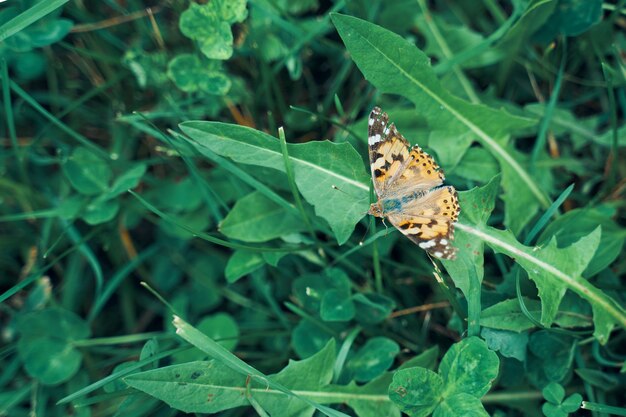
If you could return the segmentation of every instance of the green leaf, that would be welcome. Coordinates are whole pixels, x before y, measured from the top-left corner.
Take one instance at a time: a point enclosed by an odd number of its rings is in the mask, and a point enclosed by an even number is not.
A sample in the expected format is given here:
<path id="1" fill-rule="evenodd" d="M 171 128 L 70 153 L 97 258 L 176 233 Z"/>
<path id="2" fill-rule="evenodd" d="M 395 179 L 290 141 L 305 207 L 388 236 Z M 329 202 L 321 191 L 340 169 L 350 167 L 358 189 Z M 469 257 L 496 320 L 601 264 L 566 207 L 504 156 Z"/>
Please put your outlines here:
<path id="1" fill-rule="evenodd" d="M 395 307 L 395 302 L 390 298 L 378 293 L 359 293 L 351 297 L 355 304 L 356 312 L 356 318 L 360 323 L 369 324 L 373 324 L 378 323 L 386 319 L 391 313 Z"/>
<path id="2" fill-rule="evenodd" d="M 421 368 L 409 368 L 395 372 L 393 376 L 393 380 L 389 387 L 389 397 L 398 407 L 403 412 L 413 417 L 426 417 L 432 413 L 438 405 L 443 393 L 443 387 L 444 383 L 440 375 L 427 369 Z"/>
<path id="3" fill-rule="evenodd" d="M 291 342 L 295 351 L 300 358 L 307 358 L 313 355 L 326 345 L 333 336 L 308 320 L 301 320 L 294 328 L 291 334 Z"/>
<path id="4" fill-rule="evenodd" d="M 364 172 L 361 156 L 347 143 L 336 144 L 326 141 L 315 141 L 302 144 L 289 144 L 288 149 L 297 187 L 306 200 L 315 207 L 316 214 L 325 219 L 330 225 L 340 245 L 345 243 L 354 229 L 355 224 L 367 213 L 369 198 L 369 176 Z M 180 124 L 181 130 L 194 140 L 190 142 L 201 154 L 206 149 L 219 155 L 231 158 L 236 162 L 272 168 L 285 172 L 284 162 L 278 139 L 259 131 L 246 127 L 214 122 L 191 121 Z M 342 191 L 337 191 L 334 186 Z"/>
<path id="5" fill-rule="evenodd" d="M 470 337 L 452 345 L 444 356 L 439 367 L 439 372 L 445 384 L 444 390 L 446 397 L 456 394 L 462 393 L 466 393 L 478 398 L 481 397 L 489 391 L 491 384 L 498 374 L 499 362 L 497 354 L 489 349 L 484 341 L 476 337 Z"/>
<path id="6" fill-rule="evenodd" d="M 400 417 L 400 410 L 390 400 L 387 393 L 391 379 L 390 373 L 385 373 L 384 375 L 364 385 L 358 385 L 353 381 L 349 384 L 344 386 L 338 385 L 329 385 L 326 389 L 327 392 L 343 395 L 344 403 L 351 407 L 359 417 L 378 417 L 382 416 L 389 417 Z"/>
<path id="7" fill-rule="evenodd" d="M 261 267 L 265 264 L 265 260 L 260 253 L 244 250 L 236 250 L 231 256 L 228 261 L 225 270 L 225 274 L 226 280 L 230 283 L 235 282 L 244 276 L 253 272 Z"/>
<path id="8" fill-rule="evenodd" d="M 481 313 L 480 324 L 485 327 L 502 330 L 507 330 L 517 332 L 521 332 L 535 327 L 534 323 L 531 322 L 522 311 L 520 305 L 519 300 L 517 298 L 506 300 L 495 304 L 485 309 Z M 580 327 L 584 327 L 592 325 L 591 317 L 586 317 L 579 312 L 573 310 L 569 311 L 562 306 L 558 312 L 554 322 L 560 326 L 565 328 Z M 524 298 L 524 303 L 528 311 L 535 317 L 540 317 L 541 311 L 541 303 L 537 300 Z"/>
<path id="9" fill-rule="evenodd" d="M 348 321 L 354 318 L 356 312 L 353 300 L 348 296 L 351 294 L 335 289 L 329 289 L 324 295 L 320 307 L 320 317 L 325 321 Z"/>
<path id="10" fill-rule="evenodd" d="M 544 330 L 540 330 L 531 334 L 529 341 L 529 352 L 526 366 L 529 378 L 537 385 L 542 386 L 552 382 L 561 382 L 567 375 L 572 365 L 575 349 L 575 340 L 571 337 Z"/>
<path id="11" fill-rule="evenodd" d="M 581 276 L 598 247 L 600 240 L 600 227 L 567 248 L 559 249 L 554 238 L 548 244 L 541 247 L 532 248 L 523 245 L 516 240 L 510 232 L 488 227 L 475 227 L 465 224 L 457 223 L 456 229 L 465 231 L 477 238 L 486 242 L 494 251 L 506 254 L 517 261 L 535 282 L 542 300 L 542 313 L 541 320 L 542 324 L 547 325 L 553 322 L 557 313 L 559 305 L 566 289 L 570 289 L 591 304 L 595 329 L 594 334 L 602 344 L 606 343 L 612 328 L 616 323 L 626 329 L 626 311 L 614 300 Z"/>
<path id="12" fill-rule="evenodd" d="M 542 394 L 545 399 L 550 402 L 554 404 L 560 404 L 563 400 L 565 396 L 565 391 L 563 387 L 559 384 L 555 382 L 552 382 L 542 389 Z"/>
<path id="13" fill-rule="evenodd" d="M 347 371 L 351 373 L 357 382 L 368 382 L 379 376 L 388 369 L 392 364 L 400 350 L 399 345 L 394 341 L 385 337 L 373 337 L 368 340 L 349 360 L 346 365 Z"/>
<path id="14" fill-rule="evenodd" d="M 502 356 L 509 358 L 514 358 L 520 361 L 525 361 L 526 355 L 526 350 L 529 336 L 527 332 L 520 333 L 504 330 L 491 329 L 487 327 L 483 327 L 481 330 L 481 335 L 485 340 L 489 348 L 495 351 L 499 351 Z"/>
<path id="15" fill-rule="evenodd" d="M 70 156 L 62 166 L 65 177 L 76 190 L 85 195 L 94 195 L 101 194 L 107 191 L 109 182 L 113 174 L 107 162 L 84 147 L 76 147 Z"/>
<path id="16" fill-rule="evenodd" d="M 442 261 L 448 273 L 454 282 L 456 287 L 460 289 L 467 298 L 470 291 L 470 274 L 475 271 L 479 283 L 483 281 L 484 271 L 484 242 L 462 230 L 455 230 L 454 244 L 459 250 L 455 261 Z M 495 206 L 495 201 L 499 188 L 500 176 L 495 176 L 483 187 L 476 187 L 471 190 L 459 192 L 459 204 L 461 208 L 460 221 L 480 225 L 486 225 L 488 219 Z"/>
<path id="17" fill-rule="evenodd" d="M 272 201 L 259 192 L 254 192 L 238 200 L 219 227 L 220 232 L 229 237 L 247 242 L 263 242 L 289 234 L 297 233 L 306 229 L 304 222 L 297 215 Z"/>
<path id="18" fill-rule="evenodd" d="M 182 33 L 189 38 L 199 43 L 202 53 L 209 58 L 223 60 L 229 59 L 232 55 L 233 51 L 233 36 L 230 28 L 230 24 L 244 20 L 247 14 L 245 8 L 246 4 L 246 0 L 220 0 L 201 5 L 192 2 L 189 8 L 182 13 L 179 22 L 179 26 Z"/>
<path id="19" fill-rule="evenodd" d="M 73 346 L 72 342 L 89 337 L 90 330 L 86 323 L 72 312 L 58 308 L 53 308 L 26 313 L 17 317 L 16 327 L 21 336 L 17 345 L 18 352 L 28 374 L 45 384 L 55 385 L 69 380 L 79 369 L 82 359 L 81 353 Z"/>
<path id="20" fill-rule="evenodd" d="M 251 395 L 269 414 L 301 416 L 310 415 L 314 407 L 328 416 L 346 416 L 344 414 L 321 405 L 293 391 L 313 393 L 330 382 L 335 358 L 335 343 L 331 340 L 318 354 L 299 362 L 291 361 L 288 366 L 276 375 L 266 376 L 241 360 L 199 331 L 175 316 L 175 325 L 178 334 L 198 348 L 212 356 L 216 359 L 208 362 L 195 362 L 167 367 L 131 375 L 124 379 L 131 386 L 165 402 L 172 407 L 185 412 L 212 413 L 249 404 L 247 395 Z"/>
<path id="21" fill-rule="evenodd" d="M 564 247 L 572 244 L 595 230 L 598 226 L 602 226 L 600 242 L 594 256 L 582 274 L 587 278 L 591 277 L 610 265 L 621 253 L 626 235 L 626 230 L 620 227 L 610 218 L 610 214 L 600 208 L 591 208 L 587 209 L 576 209 L 569 211 L 548 225 L 537 240 L 541 243 L 547 242 L 552 236 L 556 237 L 559 247 Z"/>
<path id="22" fill-rule="evenodd" d="M 429 145 L 440 154 L 452 149 L 460 157 L 475 139 L 479 142 L 499 161 L 503 174 L 503 185 L 509 202 L 505 208 L 509 215 L 507 219 L 514 221 L 519 218 L 519 213 L 533 212 L 538 203 L 547 208 L 550 203 L 548 198 L 517 160 L 506 140 L 510 132 L 531 126 L 535 121 L 513 116 L 502 110 L 497 110 L 481 105 L 471 104 L 454 96 L 442 87 L 430 66 L 430 60 L 425 54 L 401 37 L 380 27 L 354 17 L 332 14 L 331 18 L 357 66 L 368 80 L 383 93 L 398 94 L 412 101 L 420 110 L 420 115 L 428 120 L 432 130 Z M 514 226 L 518 231 L 524 224 L 518 221 Z M 447 162 L 445 158 L 440 161 L 445 169 Z"/>
<path id="23" fill-rule="evenodd" d="M 320 312 L 322 302 L 326 294 L 331 290 L 335 290 L 346 298 L 350 298 L 351 288 L 351 282 L 349 276 L 341 269 L 332 267 L 323 270 L 320 274 L 309 274 L 303 275 L 296 279 L 293 284 L 293 290 L 294 294 L 299 301 L 308 312 L 316 313 Z"/>
<path id="24" fill-rule="evenodd" d="M 20 33 L 23 29 L 57 9 L 69 1 L 67 0 L 51 0 L 47 1 L 40 1 L 38 2 L 28 9 L 0 26 L 0 42 L 4 42 L 8 38 L 15 34 Z"/>
<path id="25" fill-rule="evenodd" d="M 545 23 L 534 36 L 534 38 L 547 43 L 558 35 L 571 36 L 577 36 L 585 32 L 601 21 L 602 15 L 602 0 L 558 0 L 556 8 Z"/>
<path id="26" fill-rule="evenodd" d="M 171 60 L 168 65 L 167 75 L 175 83 L 177 87 L 186 92 L 194 92 L 201 91 L 213 95 L 222 96 L 229 92 L 231 85 L 231 81 L 227 75 L 223 72 L 220 61 L 202 61 L 196 55 L 188 54 L 180 54 Z"/>
<path id="27" fill-rule="evenodd" d="M 81 214 L 81 218 L 87 223 L 91 225 L 95 225 L 107 222 L 113 219 L 119 210 L 119 202 L 116 200 L 110 200 L 98 201 L 96 200 L 89 203 Z"/>
<path id="28" fill-rule="evenodd" d="M 489 417 L 489 414 L 485 410 L 480 400 L 472 395 L 464 393 L 458 393 L 456 394 L 445 398 L 438 406 L 433 414 L 433 417 Z"/>

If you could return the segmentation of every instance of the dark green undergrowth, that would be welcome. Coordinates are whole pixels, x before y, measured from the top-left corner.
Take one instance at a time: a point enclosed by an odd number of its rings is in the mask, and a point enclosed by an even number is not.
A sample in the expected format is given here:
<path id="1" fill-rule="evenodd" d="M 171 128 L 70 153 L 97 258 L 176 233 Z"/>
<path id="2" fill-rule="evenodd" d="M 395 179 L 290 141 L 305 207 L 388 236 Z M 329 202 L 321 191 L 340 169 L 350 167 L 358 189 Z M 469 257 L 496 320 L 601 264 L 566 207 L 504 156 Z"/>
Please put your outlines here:
<path id="1" fill-rule="evenodd" d="M 0 4 L 1 147 L 0 166 L 0 416 L 171 416 L 199 412 L 227 416 L 509 416 L 626 415 L 626 255 L 626 162 L 626 14 L 623 1 L 577 0 L 350 0 L 66 1 L 11 0 Z M 461 213 L 455 232 L 456 260 L 436 261 L 395 230 L 365 215 L 373 196 L 367 158 L 367 114 L 380 105 L 409 141 L 428 150 L 446 172 L 447 182 L 459 190 Z"/>

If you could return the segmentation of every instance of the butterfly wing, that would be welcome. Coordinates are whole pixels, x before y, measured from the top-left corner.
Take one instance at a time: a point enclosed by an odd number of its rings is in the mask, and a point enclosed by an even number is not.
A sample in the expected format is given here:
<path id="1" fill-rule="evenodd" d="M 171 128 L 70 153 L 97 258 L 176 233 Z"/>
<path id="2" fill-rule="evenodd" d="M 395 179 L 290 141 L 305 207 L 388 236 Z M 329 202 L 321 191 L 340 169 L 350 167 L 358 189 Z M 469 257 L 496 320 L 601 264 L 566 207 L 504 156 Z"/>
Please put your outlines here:
<path id="1" fill-rule="evenodd" d="M 454 259 L 457 250 L 452 245 L 454 224 L 458 218 L 460 210 L 456 191 L 452 185 L 435 189 L 411 201 L 402 207 L 401 211 L 391 213 L 388 217 L 391 223 L 421 248 L 438 258 L 445 259 Z"/>
<path id="2" fill-rule="evenodd" d="M 388 114 L 381 112 L 381 108 L 375 107 L 372 111 L 369 118 L 369 133 L 368 137 L 369 153 L 372 174 L 375 190 L 380 200 L 388 197 L 401 198 L 406 195 L 425 192 L 442 184 L 444 179 L 443 173 L 432 157 L 425 152 L 418 146 L 414 146 L 409 150 L 407 141 L 398 131 L 394 124 L 387 125 L 388 121 Z"/>
<path id="3" fill-rule="evenodd" d="M 405 138 L 397 132 L 394 125 L 388 125 L 388 114 L 381 112 L 380 107 L 374 107 L 370 114 L 368 124 L 369 128 L 368 133 L 368 139 L 369 155 L 374 188 L 379 199 L 383 199 L 386 196 L 388 187 L 392 184 L 394 176 L 399 172 L 409 156 L 408 143 Z"/>

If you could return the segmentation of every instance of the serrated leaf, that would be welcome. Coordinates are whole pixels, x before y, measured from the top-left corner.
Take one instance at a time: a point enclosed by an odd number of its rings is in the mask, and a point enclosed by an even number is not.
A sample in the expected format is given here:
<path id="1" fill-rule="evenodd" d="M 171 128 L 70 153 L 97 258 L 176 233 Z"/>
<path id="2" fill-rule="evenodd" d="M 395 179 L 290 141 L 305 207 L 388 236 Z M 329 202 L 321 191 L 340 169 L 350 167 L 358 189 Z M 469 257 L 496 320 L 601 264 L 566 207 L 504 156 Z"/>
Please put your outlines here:
<path id="1" fill-rule="evenodd" d="M 540 204 L 547 208 L 550 204 L 549 200 L 534 180 L 516 159 L 507 143 L 507 136 L 512 131 L 533 125 L 534 121 L 514 116 L 502 110 L 497 110 L 481 105 L 471 104 L 454 96 L 442 87 L 430 66 L 430 60 L 425 54 L 401 37 L 380 27 L 354 17 L 332 13 L 331 18 L 353 59 L 366 78 L 383 93 L 398 94 L 412 101 L 419 109 L 420 115 L 428 120 L 432 130 L 429 144 L 439 154 L 453 149 L 456 155 L 462 155 L 474 140 L 480 142 L 499 162 L 503 171 L 503 185 L 506 192 L 515 193 L 518 198 L 505 207 L 506 212 L 517 214 L 531 211 Z M 439 162 L 446 168 L 445 159 Z M 523 224 L 516 224 L 516 229 L 520 229 Z M 509 214 L 509 219 L 519 219 Z M 432 139 L 437 136 L 440 141 Z"/>
<path id="2" fill-rule="evenodd" d="M 495 304 L 485 309 L 481 313 L 480 325 L 485 327 L 502 330 L 521 332 L 535 327 L 534 323 L 529 320 L 522 311 L 518 299 L 510 299 Z M 584 327 L 592 325 L 591 317 L 587 317 L 576 311 L 569 311 L 561 307 L 558 312 L 554 322 L 562 327 Z M 537 300 L 524 298 L 524 304 L 532 316 L 538 318 L 541 314 L 541 303 Z"/>
<path id="3" fill-rule="evenodd" d="M 369 200 L 369 177 L 364 170 L 362 159 L 352 146 L 346 143 L 337 144 L 326 141 L 300 144 L 288 144 L 288 151 L 298 189 L 307 201 L 315 207 L 315 213 L 329 223 L 339 244 L 343 244 L 348 239 L 356 224 L 367 212 Z M 285 172 L 285 164 L 278 139 L 259 131 L 246 127 L 222 123 L 193 121 L 180 124 L 181 130 L 194 140 L 189 142 L 201 153 L 207 149 L 221 156 L 228 157 L 239 163 L 273 168 Z M 333 186 L 338 187 L 341 191 L 335 190 Z"/>
<path id="4" fill-rule="evenodd" d="M 516 260 L 527 272 L 538 288 L 542 303 L 542 324 L 547 325 L 553 322 L 558 311 L 558 307 L 566 289 L 570 289 L 590 303 L 593 311 L 594 335 L 603 345 L 607 341 L 611 330 L 616 323 L 626 329 L 626 311 L 614 300 L 581 276 L 599 245 L 600 239 L 600 228 L 566 248 L 559 249 L 554 238 L 545 246 L 533 248 L 525 246 L 518 242 L 510 232 L 488 227 L 475 227 L 457 223 L 456 228 L 467 232 L 477 238 L 485 241 L 494 251 L 505 254 Z"/>

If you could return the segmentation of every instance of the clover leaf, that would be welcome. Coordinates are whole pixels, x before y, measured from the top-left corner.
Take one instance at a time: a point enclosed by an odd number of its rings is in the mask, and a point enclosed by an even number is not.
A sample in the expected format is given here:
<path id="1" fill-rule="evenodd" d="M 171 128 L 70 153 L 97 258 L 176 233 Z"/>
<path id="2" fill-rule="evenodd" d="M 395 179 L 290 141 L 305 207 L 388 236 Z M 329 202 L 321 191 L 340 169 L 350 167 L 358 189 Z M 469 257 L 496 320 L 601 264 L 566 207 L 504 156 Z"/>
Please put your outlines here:
<path id="1" fill-rule="evenodd" d="M 566 417 L 580 408 L 582 400 L 582 396 L 577 393 L 573 394 L 564 400 L 565 394 L 564 388 L 559 384 L 555 382 L 552 382 L 545 387 L 542 391 L 542 393 L 547 402 L 543 404 L 542 408 L 543 414 L 547 417 Z"/>
<path id="2" fill-rule="evenodd" d="M 414 417 L 426 417 L 432 413 L 437 417 L 460 416 L 488 416 L 479 399 L 490 389 L 493 381 L 498 374 L 499 360 L 495 352 L 489 350 L 485 342 L 477 337 L 470 337 L 452 346 L 444 356 L 440 365 L 438 373 L 419 367 L 403 369 L 395 372 L 389 390 L 389 397 L 403 412 Z"/>

